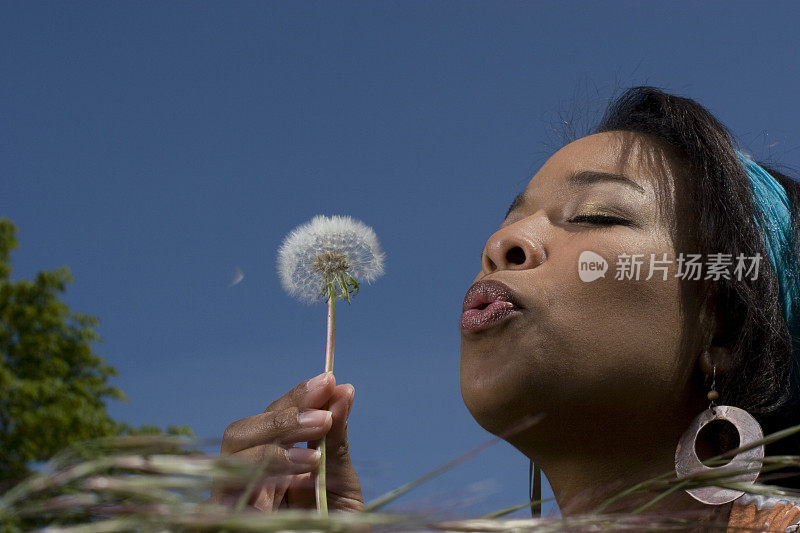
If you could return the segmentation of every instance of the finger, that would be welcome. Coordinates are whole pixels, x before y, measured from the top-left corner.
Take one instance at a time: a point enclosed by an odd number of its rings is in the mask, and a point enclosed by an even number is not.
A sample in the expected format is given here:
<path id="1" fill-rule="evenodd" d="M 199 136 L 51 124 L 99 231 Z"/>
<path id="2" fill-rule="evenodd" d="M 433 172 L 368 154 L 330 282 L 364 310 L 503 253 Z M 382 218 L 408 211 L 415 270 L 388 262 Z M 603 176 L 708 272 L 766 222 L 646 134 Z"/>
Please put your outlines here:
<path id="1" fill-rule="evenodd" d="M 315 377 L 300 383 L 281 397 L 269 404 L 265 411 L 278 410 L 286 409 L 291 407 L 306 408 L 320 408 L 329 399 L 335 388 L 335 377 L 332 372 L 325 372 Z"/>
<path id="2" fill-rule="evenodd" d="M 230 455 L 234 463 L 245 467 L 243 473 L 231 477 L 215 478 L 213 482 L 212 493 L 220 502 L 229 502 L 236 503 L 246 487 L 256 481 L 256 488 L 247 503 L 251 505 L 258 497 L 262 498 L 259 505 L 264 509 L 269 508 L 263 499 L 265 490 L 272 495 L 281 477 L 290 476 L 311 472 L 318 468 L 320 457 L 316 450 L 304 448 L 286 448 L 276 445 L 262 445 L 237 452 Z"/>
<path id="3" fill-rule="evenodd" d="M 313 473 L 307 473 L 294 476 L 285 496 L 285 500 L 290 508 L 316 508 L 315 478 Z"/>
<path id="4" fill-rule="evenodd" d="M 261 482 L 248 503 L 257 509 L 268 512 L 276 510 L 280 507 L 285 498 L 286 492 L 291 483 L 293 476 L 286 475 L 282 476 L 276 476 L 270 477 L 266 482 Z"/>
<path id="5" fill-rule="evenodd" d="M 281 482 L 281 476 L 274 476 L 260 483 L 249 498 L 248 504 L 261 511 L 269 512 L 273 510 L 280 501 L 278 494 L 279 491 L 278 486 Z"/>
<path id="6" fill-rule="evenodd" d="M 268 444 L 253 447 L 237 452 L 232 455 L 252 464 L 263 468 L 263 477 L 266 478 L 274 476 L 300 474 L 315 471 L 319 465 L 320 455 L 318 451 L 307 448 L 297 447 L 286 448 L 276 445 Z"/>
<path id="7" fill-rule="evenodd" d="M 294 409 L 297 414 L 301 411 L 309 409 L 319 409 L 328 401 L 335 388 L 335 376 L 330 372 L 326 372 L 306 381 L 300 383 L 277 400 L 271 403 L 262 414 L 267 416 L 256 415 L 238 420 L 229 425 L 224 432 L 221 449 L 221 453 L 234 453 L 255 444 L 261 444 L 277 440 L 292 443 L 317 438 L 313 435 L 305 436 L 290 435 L 290 430 L 302 425 L 290 411 L 274 418 L 269 413 Z"/>
<path id="8" fill-rule="evenodd" d="M 329 430 L 332 424 L 332 414 L 329 410 L 306 409 L 300 409 L 296 407 L 291 407 L 280 411 L 269 411 L 236 421 L 227 427 L 223 435 L 222 453 L 226 454 L 235 453 L 255 446 L 272 443 L 288 445 L 319 438 Z"/>
<path id="9" fill-rule="evenodd" d="M 276 488 L 273 510 L 282 507 L 288 507 L 287 503 L 288 503 L 286 495 L 288 490 L 291 485 L 292 481 L 296 476 L 291 475 L 281 476 L 280 481 Z M 308 473 L 304 473 L 303 475 L 311 475 Z"/>

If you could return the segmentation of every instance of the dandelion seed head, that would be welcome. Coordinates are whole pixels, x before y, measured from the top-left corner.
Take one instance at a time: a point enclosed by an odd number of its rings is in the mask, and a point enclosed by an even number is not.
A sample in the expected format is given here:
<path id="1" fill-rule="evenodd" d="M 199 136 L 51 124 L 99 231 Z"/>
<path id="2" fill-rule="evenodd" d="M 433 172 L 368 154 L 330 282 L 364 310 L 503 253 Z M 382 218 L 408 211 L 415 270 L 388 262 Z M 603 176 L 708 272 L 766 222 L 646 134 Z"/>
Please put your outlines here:
<path id="1" fill-rule="evenodd" d="M 346 272 L 350 267 L 346 257 L 342 252 L 327 250 L 313 259 L 312 268 L 315 272 L 318 272 L 324 276 L 332 274 L 338 271 Z"/>
<path id="2" fill-rule="evenodd" d="M 326 277 L 338 273 L 347 273 L 359 282 L 372 282 L 384 273 L 384 255 L 381 250 L 375 233 L 369 226 L 348 216 L 331 216 L 317 215 L 310 221 L 294 229 L 287 235 L 278 251 L 278 270 L 282 285 L 289 294 L 307 303 L 313 303 L 325 300 L 321 293 Z"/>

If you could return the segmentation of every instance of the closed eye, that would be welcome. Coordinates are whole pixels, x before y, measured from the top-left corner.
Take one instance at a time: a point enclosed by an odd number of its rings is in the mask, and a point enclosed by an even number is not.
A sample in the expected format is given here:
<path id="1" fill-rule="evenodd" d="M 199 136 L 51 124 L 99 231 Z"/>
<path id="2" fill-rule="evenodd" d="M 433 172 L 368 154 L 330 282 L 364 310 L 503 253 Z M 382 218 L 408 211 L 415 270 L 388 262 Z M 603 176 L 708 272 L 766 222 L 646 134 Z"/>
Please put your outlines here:
<path id="1" fill-rule="evenodd" d="M 579 222 L 584 221 L 597 224 L 606 225 L 612 225 L 617 224 L 627 226 L 633 226 L 632 222 L 618 217 L 606 215 L 578 215 L 569 220 L 569 222 Z"/>

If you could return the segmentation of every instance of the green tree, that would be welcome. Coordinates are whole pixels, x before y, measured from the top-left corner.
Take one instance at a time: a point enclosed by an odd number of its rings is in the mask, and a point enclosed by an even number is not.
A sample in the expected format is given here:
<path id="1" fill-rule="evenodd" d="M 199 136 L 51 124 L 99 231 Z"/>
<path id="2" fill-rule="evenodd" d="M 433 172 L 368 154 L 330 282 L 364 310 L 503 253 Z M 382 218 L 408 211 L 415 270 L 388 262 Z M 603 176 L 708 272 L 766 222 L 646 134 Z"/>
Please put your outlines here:
<path id="1" fill-rule="evenodd" d="M 11 252 L 17 247 L 16 226 L 6 218 L 0 218 L 0 485 L 6 485 L 27 475 L 30 471 L 30 462 L 47 460 L 66 445 L 86 439 L 127 434 L 154 434 L 162 431 L 154 426 L 134 427 L 112 420 L 106 411 L 106 400 L 126 400 L 124 393 L 107 382 L 110 377 L 117 375 L 116 370 L 93 351 L 93 344 L 101 341 L 96 329 L 99 319 L 80 313 L 73 313 L 60 297 L 72 280 L 69 270 L 65 267 L 39 272 L 33 280 L 11 280 Z M 167 433 L 192 435 L 190 428 L 171 426 Z"/>

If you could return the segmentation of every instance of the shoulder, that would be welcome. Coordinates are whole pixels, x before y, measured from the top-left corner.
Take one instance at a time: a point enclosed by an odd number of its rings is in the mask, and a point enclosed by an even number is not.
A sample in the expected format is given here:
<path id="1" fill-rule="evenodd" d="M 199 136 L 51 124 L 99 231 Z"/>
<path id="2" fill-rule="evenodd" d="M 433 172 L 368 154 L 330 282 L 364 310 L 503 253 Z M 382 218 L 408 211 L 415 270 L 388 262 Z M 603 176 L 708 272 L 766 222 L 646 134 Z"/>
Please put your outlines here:
<path id="1" fill-rule="evenodd" d="M 750 528 L 758 531 L 779 532 L 779 533 L 800 531 L 800 500 L 794 499 L 785 499 L 745 493 L 733 502 L 728 525 L 728 532 L 733 531 L 737 528 Z"/>

